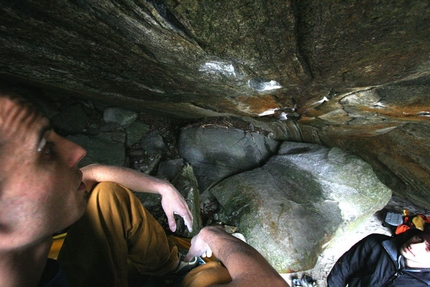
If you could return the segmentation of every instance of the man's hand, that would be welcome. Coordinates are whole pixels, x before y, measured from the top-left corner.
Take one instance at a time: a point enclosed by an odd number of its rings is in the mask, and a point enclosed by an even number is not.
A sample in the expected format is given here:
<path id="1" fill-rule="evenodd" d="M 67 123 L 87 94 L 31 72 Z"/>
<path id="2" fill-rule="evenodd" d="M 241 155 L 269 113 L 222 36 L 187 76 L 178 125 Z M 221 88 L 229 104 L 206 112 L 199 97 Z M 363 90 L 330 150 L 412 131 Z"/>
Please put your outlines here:
<path id="1" fill-rule="evenodd" d="M 200 232 L 199 234 L 193 237 L 191 241 L 191 246 L 184 260 L 187 262 L 194 257 L 199 257 L 197 256 L 206 257 L 211 257 L 212 255 L 212 250 L 209 246 L 207 242 L 203 239 L 203 235 L 202 237 Z"/>
<path id="2" fill-rule="evenodd" d="M 187 261 L 194 257 L 200 256 L 204 257 L 213 255 L 226 267 L 232 281 L 221 286 L 259 286 L 282 287 L 290 287 L 280 275 L 256 249 L 239 239 L 229 234 L 222 228 L 218 226 L 206 226 L 200 230 L 199 234 L 192 238 L 189 251 L 184 260 Z"/>
<path id="3" fill-rule="evenodd" d="M 193 217 L 190 211 L 186 202 L 179 192 L 171 185 L 162 192 L 159 193 L 163 195 L 162 196 L 161 205 L 167 217 L 170 230 L 175 233 L 176 229 L 176 222 L 174 216 L 175 214 L 182 217 L 187 228 L 189 232 L 192 232 Z"/>

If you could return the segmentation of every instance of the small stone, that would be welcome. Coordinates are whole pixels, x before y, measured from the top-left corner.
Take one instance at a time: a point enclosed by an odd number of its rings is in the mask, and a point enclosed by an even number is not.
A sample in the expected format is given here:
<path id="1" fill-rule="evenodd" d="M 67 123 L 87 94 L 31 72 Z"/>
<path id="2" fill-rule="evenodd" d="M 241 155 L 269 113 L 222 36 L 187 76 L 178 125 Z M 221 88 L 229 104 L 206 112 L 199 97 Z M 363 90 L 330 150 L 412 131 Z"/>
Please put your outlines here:
<path id="1" fill-rule="evenodd" d="M 103 118 L 106 123 L 112 122 L 117 123 L 124 127 L 126 127 L 130 125 L 135 121 L 137 117 L 137 113 L 133 111 L 123 109 L 114 107 L 115 108 L 108 108 L 104 110 Z"/>

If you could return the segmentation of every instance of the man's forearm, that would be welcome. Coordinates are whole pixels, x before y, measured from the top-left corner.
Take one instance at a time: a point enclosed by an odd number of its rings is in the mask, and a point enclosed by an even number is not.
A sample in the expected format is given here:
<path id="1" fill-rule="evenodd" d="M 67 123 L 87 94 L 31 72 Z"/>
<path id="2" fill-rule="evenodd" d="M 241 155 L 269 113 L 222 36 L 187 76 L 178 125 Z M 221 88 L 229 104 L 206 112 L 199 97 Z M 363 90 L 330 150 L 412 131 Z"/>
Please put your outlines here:
<path id="1" fill-rule="evenodd" d="M 240 240 L 228 234 L 218 227 L 206 227 L 200 232 L 202 232 L 201 236 L 208 244 L 216 258 L 220 260 L 225 265 L 233 280 L 231 285 L 242 284 L 237 286 L 264 286 L 260 284 L 270 284 L 266 286 L 289 286 L 278 273 L 266 260 L 262 255 L 251 246 Z"/>
<path id="2" fill-rule="evenodd" d="M 85 183 L 89 185 L 88 189 L 97 182 L 109 181 L 121 184 L 134 191 L 159 194 L 164 195 L 163 193 L 174 189 L 169 182 L 153 177 L 129 168 L 96 164 L 92 164 L 84 167 L 81 169 L 84 175 Z"/>

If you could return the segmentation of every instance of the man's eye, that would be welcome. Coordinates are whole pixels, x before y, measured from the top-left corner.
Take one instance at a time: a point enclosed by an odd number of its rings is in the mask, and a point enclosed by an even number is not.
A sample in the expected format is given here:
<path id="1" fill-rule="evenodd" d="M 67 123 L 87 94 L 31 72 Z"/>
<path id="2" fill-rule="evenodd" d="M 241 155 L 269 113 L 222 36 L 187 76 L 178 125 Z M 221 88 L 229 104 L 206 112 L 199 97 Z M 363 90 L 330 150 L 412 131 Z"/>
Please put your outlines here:
<path id="1" fill-rule="evenodd" d="M 50 156 L 54 155 L 54 148 L 55 144 L 52 142 L 47 142 L 42 152 L 44 156 L 45 155 Z"/>

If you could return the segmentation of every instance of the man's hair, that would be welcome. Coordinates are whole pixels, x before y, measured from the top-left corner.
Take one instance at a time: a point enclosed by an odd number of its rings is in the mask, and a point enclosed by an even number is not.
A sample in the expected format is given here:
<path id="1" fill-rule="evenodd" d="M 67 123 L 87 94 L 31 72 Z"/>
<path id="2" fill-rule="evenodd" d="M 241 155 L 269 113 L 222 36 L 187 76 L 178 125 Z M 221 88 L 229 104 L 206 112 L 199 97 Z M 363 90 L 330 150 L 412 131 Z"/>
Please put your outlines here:
<path id="1" fill-rule="evenodd" d="M 410 228 L 404 232 L 396 235 L 394 236 L 395 240 L 396 243 L 398 247 L 402 246 L 405 243 L 411 238 L 415 236 L 418 236 L 430 243 L 428 240 L 430 240 L 429 230 L 427 229 L 424 231 L 422 231 L 416 228 Z"/>
<path id="2" fill-rule="evenodd" d="M 6 98 L 19 100 L 19 99 L 23 100 L 24 98 L 17 92 L 15 90 L 11 88 L 7 88 L 3 87 L 0 86 L 0 98 L 4 97 Z"/>

